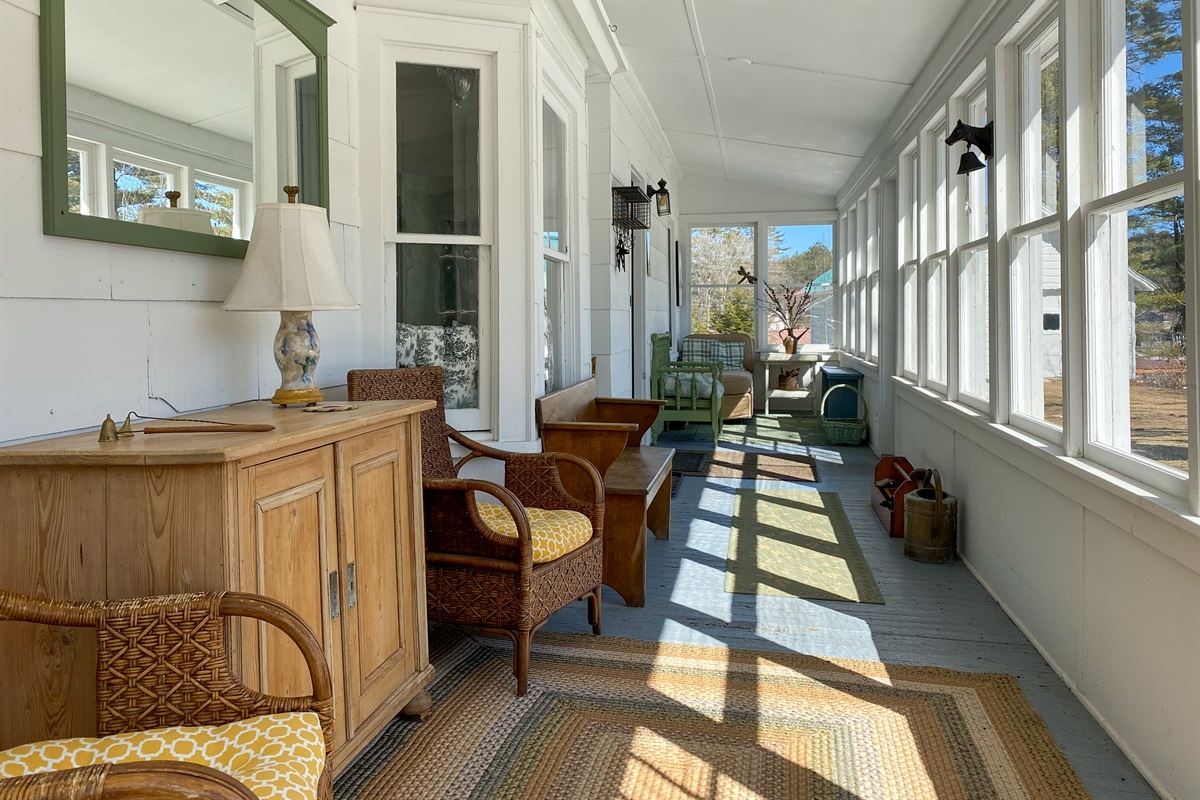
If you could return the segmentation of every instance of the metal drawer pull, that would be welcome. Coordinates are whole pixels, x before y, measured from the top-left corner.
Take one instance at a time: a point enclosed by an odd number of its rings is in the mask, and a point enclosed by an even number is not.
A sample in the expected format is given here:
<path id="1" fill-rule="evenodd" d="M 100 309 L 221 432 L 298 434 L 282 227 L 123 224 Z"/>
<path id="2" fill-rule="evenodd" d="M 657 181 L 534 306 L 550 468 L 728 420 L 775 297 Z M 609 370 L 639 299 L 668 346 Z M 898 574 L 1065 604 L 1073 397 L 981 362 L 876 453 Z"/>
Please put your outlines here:
<path id="1" fill-rule="evenodd" d="M 348 608 L 354 608 L 356 605 L 356 583 L 355 579 L 356 571 L 354 562 L 350 562 L 347 566 L 348 594 Z"/>
<path id="2" fill-rule="evenodd" d="M 335 570 L 329 574 L 330 615 L 332 619 L 337 619 L 340 614 L 339 587 L 338 572 Z"/>

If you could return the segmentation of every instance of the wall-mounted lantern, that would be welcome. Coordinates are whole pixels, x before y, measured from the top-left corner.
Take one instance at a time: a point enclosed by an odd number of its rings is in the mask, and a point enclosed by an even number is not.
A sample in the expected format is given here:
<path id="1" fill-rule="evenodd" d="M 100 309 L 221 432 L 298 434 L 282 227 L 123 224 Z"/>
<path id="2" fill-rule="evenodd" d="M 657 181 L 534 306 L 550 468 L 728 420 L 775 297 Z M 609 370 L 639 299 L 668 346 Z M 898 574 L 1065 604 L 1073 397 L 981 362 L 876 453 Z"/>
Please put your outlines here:
<path id="1" fill-rule="evenodd" d="M 632 252 L 632 230 L 645 230 L 650 228 L 650 198 L 637 185 L 612 187 L 613 208 L 612 213 L 613 226 L 617 233 L 617 240 L 615 254 L 615 265 L 618 270 L 625 270 L 625 256 Z"/>
<path id="2" fill-rule="evenodd" d="M 650 197 L 655 197 L 656 211 L 658 216 L 667 216 L 671 214 L 670 196 L 665 179 L 660 179 L 657 190 L 647 185 L 646 194 Z"/>

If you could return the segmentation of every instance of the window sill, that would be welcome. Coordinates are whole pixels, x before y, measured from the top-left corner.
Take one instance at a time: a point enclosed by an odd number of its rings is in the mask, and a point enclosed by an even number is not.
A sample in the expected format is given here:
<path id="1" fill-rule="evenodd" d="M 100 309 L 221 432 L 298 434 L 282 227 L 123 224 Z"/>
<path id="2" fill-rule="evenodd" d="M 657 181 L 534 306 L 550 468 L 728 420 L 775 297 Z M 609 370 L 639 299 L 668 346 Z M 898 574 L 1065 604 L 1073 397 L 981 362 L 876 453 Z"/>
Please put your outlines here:
<path id="1" fill-rule="evenodd" d="M 1184 500 L 1157 491 L 1084 459 L 1066 456 L 1062 447 L 1042 441 L 1009 426 L 990 422 L 986 416 L 965 405 L 947 400 L 905 378 L 893 377 L 899 395 L 920 410 L 932 413 L 937 420 L 971 439 L 998 457 L 1062 495 L 1071 499 L 1192 570 L 1200 573 L 1200 549 L 1195 546 L 1200 537 L 1200 516 L 1193 514 Z M 1153 526 L 1139 525 L 1136 513 L 1130 513 L 1129 505 L 1155 516 L 1187 534 L 1187 540 L 1180 540 Z"/>
<path id="2" fill-rule="evenodd" d="M 879 381 L 880 373 L 878 363 L 867 361 L 846 351 L 838 351 L 838 355 L 841 361 L 844 365 L 851 366 L 861 372 L 867 377 L 875 381 Z"/>

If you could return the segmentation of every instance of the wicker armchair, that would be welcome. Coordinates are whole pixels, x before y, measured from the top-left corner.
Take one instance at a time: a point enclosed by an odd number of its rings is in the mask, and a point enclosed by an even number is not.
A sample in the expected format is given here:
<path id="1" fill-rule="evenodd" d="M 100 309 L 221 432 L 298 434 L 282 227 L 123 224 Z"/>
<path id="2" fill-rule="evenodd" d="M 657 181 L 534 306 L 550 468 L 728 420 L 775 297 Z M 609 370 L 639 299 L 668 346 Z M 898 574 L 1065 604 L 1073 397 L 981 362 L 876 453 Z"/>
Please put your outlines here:
<path id="1" fill-rule="evenodd" d="M 563 453 L 516 453 L 490 448 L 468 438 L 445 423 L 443 376 L 441 367 L 355 370 L 348 374 L 349 400 L 435 399 L 437 408 L 422 413 L 422 470 L 424 493 L 427 598 L 428 616 L 433 621 L 474 626 L 507 634 L 514 642 L 514 666 L 518 696 L 527 693 L 531 637 L 555 612 L 578 599 L 588 599 L 589 621 L 596 636 L 601 632 L 602 537 L 604 508 L 604 488 L 596 468 L 580 457 Z M 528 508 L 579 511 L 591 520 L 591 537 L 583 545 L 547 563 L 534 564 Z M 477 511 L 476 491 L 495 497 L 509 512 L 516 524 L 517 538 L 504 537 L 488 526 Z M 497 459 L 505 465 L 505 485 L 457 476 L 461 465 L 476 458 Z M 591 496 L 578 499 L 565 491 L 558 472 L 563 465 L 584 476 Z M 456 465 L 451 458 L 450 440 L 469 451 Z"/>
<path id="2" fill-rule="evenodd" d="M 97 734 L 103 736 L 175 726 L 221 725 L 267 714 L 314 711 L 320 719 L 327 762 L 333 748 L 333 685 L 324 652 L 303 621 L 289 608 L 269 598 L 251 594 L 229 592 L 167 596 L 115 601 L 73 602 L 34 598 L 0 589 L 0 620 L 97 629 Z M 0 780 L 0 799 L 34 798 L 251 798 L 255 795 L 231 777 L 199 765 L 167 761 L 132 764 L 100 765 Z M 314 695 L 307 697 L 266 696 L 243 685 L 231 672 L 224 631 L 226 617 L 250 617 L 276 626 L 298 646 L 309 668 Z M 321 776 L 317 795 L 324 800 L 332 797 L 332 776 L 327 768 Z"/>

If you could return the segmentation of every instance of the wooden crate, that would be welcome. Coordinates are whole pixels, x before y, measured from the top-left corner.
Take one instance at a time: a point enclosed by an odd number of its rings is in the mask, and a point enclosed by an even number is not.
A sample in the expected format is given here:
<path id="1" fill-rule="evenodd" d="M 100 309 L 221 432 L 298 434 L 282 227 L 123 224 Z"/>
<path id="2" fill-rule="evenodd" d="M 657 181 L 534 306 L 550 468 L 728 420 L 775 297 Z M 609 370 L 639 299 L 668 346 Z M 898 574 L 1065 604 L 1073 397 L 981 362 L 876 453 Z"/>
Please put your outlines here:
<path id="1" fill-rule="evenodd" d="M 904 498 L 908 493 L 917 488 L 924 473 L 924 470 L 914 470 L 908 459 L 902 456 L 885 455 L 877 463 L 874 470 L 874 483 L 871 490 L 872 508 L 890 536 L 894 538 L 902 538 L 904 534 Z"/>

